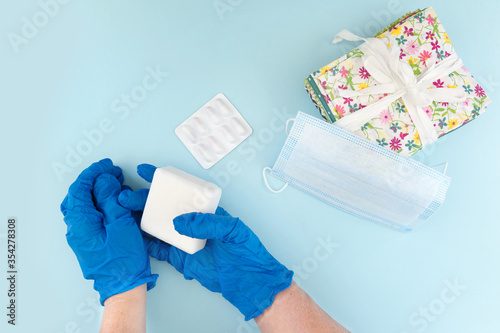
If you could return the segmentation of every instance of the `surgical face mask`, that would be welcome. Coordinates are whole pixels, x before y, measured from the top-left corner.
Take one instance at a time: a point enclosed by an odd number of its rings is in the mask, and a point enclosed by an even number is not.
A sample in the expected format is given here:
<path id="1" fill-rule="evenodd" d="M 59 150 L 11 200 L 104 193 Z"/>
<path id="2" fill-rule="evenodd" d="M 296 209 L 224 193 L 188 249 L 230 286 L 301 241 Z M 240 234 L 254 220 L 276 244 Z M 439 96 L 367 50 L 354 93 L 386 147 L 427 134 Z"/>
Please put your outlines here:
<path id="1" fill-rule="evenodd" d="M 290 184 L 346 212 L 364 219 L 379 223 L 400 231 L 409 231 L 428 218 L 442 205 L 450 182 L 450 178 L 430 167 L 382 147 L 305 113 L 299 112 L 273 169 L 263 168 L 263 175 L 266 186 L 273 192 L 280 192 Z M 277 191 L 270 188 L 267 182 L 266 173 L 268 169 L 273 176 L 287 183 L 282 189 Z"/>

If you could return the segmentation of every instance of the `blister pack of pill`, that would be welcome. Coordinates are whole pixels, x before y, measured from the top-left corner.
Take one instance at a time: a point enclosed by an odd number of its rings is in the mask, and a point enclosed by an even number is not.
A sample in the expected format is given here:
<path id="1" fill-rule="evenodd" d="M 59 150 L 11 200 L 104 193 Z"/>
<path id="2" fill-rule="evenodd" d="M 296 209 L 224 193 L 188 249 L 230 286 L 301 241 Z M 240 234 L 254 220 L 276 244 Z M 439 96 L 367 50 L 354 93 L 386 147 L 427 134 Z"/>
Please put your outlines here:
<path id="1" fill-rule="evenodd" d="M 221 93 L 219 93 L 175 129 L 175 133 L 200 164 L 203 168 L 207 169 L 211 167 L 225 156 L 252 134 L 252 129 L 242 116 L 225 96 Z"/>

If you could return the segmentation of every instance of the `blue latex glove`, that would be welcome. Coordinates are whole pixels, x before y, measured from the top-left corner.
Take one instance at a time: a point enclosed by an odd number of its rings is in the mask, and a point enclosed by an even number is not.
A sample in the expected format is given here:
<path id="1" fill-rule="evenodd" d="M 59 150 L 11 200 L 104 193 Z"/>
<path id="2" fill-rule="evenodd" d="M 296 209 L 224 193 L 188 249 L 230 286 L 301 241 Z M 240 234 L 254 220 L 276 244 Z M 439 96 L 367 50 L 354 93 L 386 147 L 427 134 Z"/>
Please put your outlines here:
<path id="1" fill-rule="evenodd" d="M 146 283 L 148 290 L 155 286 L 158 275 L 152 275 L 150 271 L 150 263 L 140 230 L 129 210 L 124 208 L 118 204 L 118 196 L 122 189 L 123 176 L 120 168 L 113 165 L 111 159 L 104 159 L 93 164 L 79 175 L 77 179 L 70 187 L 67 195 L 61 205 L 61 209 L 67 228 L 66 238 L 68 243 L 76 255 L 85 278 L 94 281 L 94 289 L 100 293 L 100 301 L 103 306 L 104 301 L 111 296 L 127 291 Z"/>
<path id="2" fill-rule="evenodd" d="M 188 280 L 195 279 L 208 289 L 214 292 L 219 292 L 244 315 L 247 321 L 258 316 L 273 303 L 275 295 L 291 286 L 293 273 L 275 259 L 264 247 L 257 236 L 240 220 L 231 216 L 219 206 L 215 214 L 190 213 L 182 215 L 174 219 L 175 229 L 181 234 L 196 238 L 207 239 L 205 248 L 191 255 L 157 239 L 145 234 L 145 242 L 149 254 L 159 260 L 168 262 Z M 136 191 L 124 190 L 119 197 L 120 204 L 134 211 L 143 211 L 149 190 L 143 189 Z M 138 174 L 147 181 L 151 182 L 156 168 L 151 165 L 143 164 L 138 166 Z"/>

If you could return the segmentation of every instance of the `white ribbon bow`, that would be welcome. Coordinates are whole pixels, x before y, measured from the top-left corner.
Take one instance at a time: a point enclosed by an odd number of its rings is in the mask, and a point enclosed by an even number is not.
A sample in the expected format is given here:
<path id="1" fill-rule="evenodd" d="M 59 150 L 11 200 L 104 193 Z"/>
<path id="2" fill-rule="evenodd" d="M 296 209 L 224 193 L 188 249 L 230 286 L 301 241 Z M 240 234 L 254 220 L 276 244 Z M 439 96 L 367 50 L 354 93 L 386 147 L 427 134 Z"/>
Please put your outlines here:
<path id="1" fill-rule="evenodd" d="M 466 97 L 465 92 L 458 89 L 448 88 L 430 89 L 428 88 L 435 80 L 446 76 L 463 66 L 461 59 L 454 53 L 440 62 L 429 67 L 420 76 L 415 76 L 411 67 L 408 63 L 399 59 L 399 47 L 389 47 L 382 41 L 376 38 L 362 38 L 346 30 L 341 30 L 332 42 L 336 44 L 343 40 L 354 41 L 365 41 L 365 45 L 370 54 L 363 55 L 364 66 L 373 78 L 379 83 L 375 86 L 366 88 L 359 91 L 339 90 L 339 96 L 348 97 L 387 93 L 389 95 L 377 101 L 358 111 L 345 116 L 333 123 L 337 126 L 352 132 L 360 128 L 370 119 L 375 117 L 397 99 L 401 98 L 406 107 L 419 135 L 423 148 L 438 140 L 437 133 L 431 121 L 422 107 L 430 105 L 432 101 L 453 103 L 463 101 Z"/>

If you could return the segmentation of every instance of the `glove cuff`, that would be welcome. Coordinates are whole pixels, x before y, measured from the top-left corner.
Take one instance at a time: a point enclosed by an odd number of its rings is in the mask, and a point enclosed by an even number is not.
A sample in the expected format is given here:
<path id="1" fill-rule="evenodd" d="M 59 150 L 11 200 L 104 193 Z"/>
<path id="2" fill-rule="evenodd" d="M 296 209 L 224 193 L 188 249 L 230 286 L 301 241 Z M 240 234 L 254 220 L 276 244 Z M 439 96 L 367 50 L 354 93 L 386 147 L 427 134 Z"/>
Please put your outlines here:
<path id="1" fill-rule="evenodd" d="M 276 295 L 282 291 L 290 287 L 293 281 L 294 272 L 289 270 L 285 268 L 281 275 L 275 279 L 273 284 L 267 286 L 263 286 L 261 291 L 258 294 L 255 300 L 254 299 L 253 307 L 243 309 L 239 309 L 242 314 L 245 315 L 245 320 L 248 321 L 252 319 L 261 315 L 267 308 L 273 304 Z"/>
<path id="2" fill-rule="evenodd" d="M 147 274 L 149 275 L 139 277 L 130 283 L 124 284 L 121 287 L 113 288 L 113 291 L 109 290 L 109 288 L 103 288 L 107 290 L 100 292 L 98 286 L 94 282 L 94 287 L 100 294 L 100 302 L 103 307 L 105 300 L 112 296 L 134 289 L 134 288 L 147 283 L 147 289 L 148 291 L 155 287 L 157 278 L 158 278 L 158 274 Z"/>

